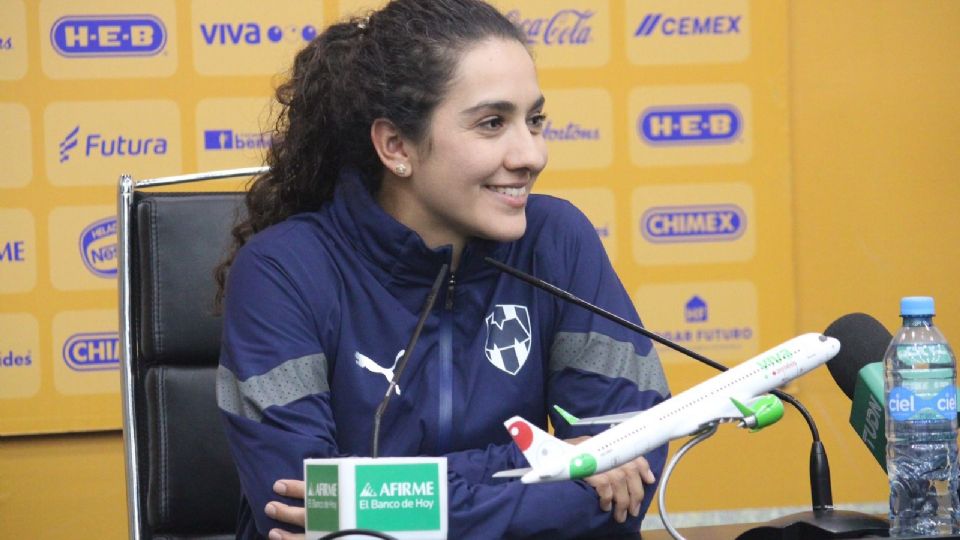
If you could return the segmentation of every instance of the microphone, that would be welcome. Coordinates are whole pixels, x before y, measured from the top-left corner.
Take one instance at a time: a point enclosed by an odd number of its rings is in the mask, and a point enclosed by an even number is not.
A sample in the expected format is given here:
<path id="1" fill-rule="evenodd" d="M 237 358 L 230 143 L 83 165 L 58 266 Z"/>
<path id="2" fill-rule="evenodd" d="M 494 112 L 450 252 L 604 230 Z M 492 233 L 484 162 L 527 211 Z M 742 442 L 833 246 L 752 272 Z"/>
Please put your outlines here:
<path id="1" fill-rule="evenodd" d="M 829 467 L 825 450 L 812 416 L 796 398 L 779 390 L 770 392 L 795 407 L 808 424 L 813 440 L 810 457 L 810 471 L 812 511 L 782 517 L 763 526 L 752 529 L 741 535 L 738 540 L 782 538 L 798 538 L 800 533 L 804 538 L 850 538 L 869 533 L 882 533 L 888 531 L 888 521 L 855 512 L 835 510 L 833 506 Z M 619 316 L 592 304 L 556 286 L 489 257 L 484 260 L 501 271 L 560 298 L 583 308 L 720 371 L 727 371 L 727 367 L 686 348 Z"/>
<path id="2" fill-rule="evenodd" d="M 843 316 L 828 326 L 824 334 L 837 339 L 843 344 L 837 356 L 827 363 L 828 370 L 840 388 L 852 401 L 849 422 L 867 446 L 880 466 L 886 471 L 886 451 L 883 358 L 892 336 L 883 325 L 871 316 L 861 313 L 854 313 Z"/>
<path id="3" fill-rule="evenodd" d="M 399 361 L 386 391 L 384 398 L 375 412 L 372 436 L 372 458 L 379 458 L 379 434 L 382 417 L 389 403 L 397 385 L 418 340 L 423 327 L 432 309 L 448 269 L 448 265 L 443 263 L 428 295 L 413 333 L 403 355 Z"/>

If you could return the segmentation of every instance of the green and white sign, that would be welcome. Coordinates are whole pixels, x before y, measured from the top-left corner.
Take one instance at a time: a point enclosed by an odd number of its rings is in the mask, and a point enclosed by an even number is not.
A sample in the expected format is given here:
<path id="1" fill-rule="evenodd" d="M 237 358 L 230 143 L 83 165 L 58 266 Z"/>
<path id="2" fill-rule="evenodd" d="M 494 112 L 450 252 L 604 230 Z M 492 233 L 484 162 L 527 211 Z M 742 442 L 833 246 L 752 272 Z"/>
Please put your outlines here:
<path id="1" fill-rule="evenodd" d="M 334 531 L 357 528 L 385 532 L 400 539 L 446 539 L 448 525 L 447 506 L 446 458 L 359 458 L 309 459 L 304 462 L 304 477 L 306 481 L 306 539 L 317 539 Z"/>

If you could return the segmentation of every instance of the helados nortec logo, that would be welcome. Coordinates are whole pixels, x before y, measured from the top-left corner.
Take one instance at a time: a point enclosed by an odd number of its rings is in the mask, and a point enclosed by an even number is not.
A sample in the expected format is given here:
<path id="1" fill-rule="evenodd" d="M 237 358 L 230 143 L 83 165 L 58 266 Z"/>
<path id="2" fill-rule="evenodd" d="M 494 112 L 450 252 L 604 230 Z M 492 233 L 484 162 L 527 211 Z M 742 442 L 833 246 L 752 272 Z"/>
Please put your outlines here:
<path id="1" fill-rule="evenodd" d="M 95 275 L 102 278 L 115 278 L 118 272 L 117 249 L 117 217 L 109 217 L 94 222 L 84 228 L 79 237 L 79 247 L 82 260 L 87 269 Z"/>

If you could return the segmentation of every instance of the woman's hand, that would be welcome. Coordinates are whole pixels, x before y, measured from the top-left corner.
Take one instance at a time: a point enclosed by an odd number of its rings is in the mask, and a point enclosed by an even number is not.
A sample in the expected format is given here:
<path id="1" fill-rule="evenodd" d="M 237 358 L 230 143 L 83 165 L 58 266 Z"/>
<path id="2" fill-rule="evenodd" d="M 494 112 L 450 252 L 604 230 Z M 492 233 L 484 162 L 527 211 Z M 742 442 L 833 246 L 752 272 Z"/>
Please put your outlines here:
<path id="1" fill-rule="evenodd" d="M 271 501 L 265 507 L 265 512 L 267 516 L 280 522 L 300 527 L 305 527 L 305 508 L 297 506 L 292 506 L 276 501 Z M 273 489 L 278 495 L 298 499 L 304 499 L 305 483 L 299 480 L 281 479 L 274 483 Z M 274 528 L 268 533 L 269 540 L 303 540 L 306 535 L 298 533 L 292 533 L 279 528 Z"/>
<path id="2" fill-rule="evenodd" d="M 645 458 L 641 456 L 616 468 L 585 478 L 585 482 L 594 487 L 598 494 L 600 507 L 604 511 L 614 510 L 614 517 L 618 523 L 622 523 L 626 520 L 628 512 L 633 518 L 638 516 L 644 493 L 644 483 L 651 484 L 655 482 L 655 478 Z M 584 436 L 566 440 L 569 444 L 577 444 L 589 438 Z"/>
<path id="3" fill-rule="evenodd" d="M 600 506 L 602 510 L 607 511 L 614 510 L 614 517 L 619 524 L 627 520 L 627 513 L 634 517 L 638 517 L 644 494 L 644 483 L 651 484 L 655 482 L 655 478 L 645 458 L 641 456 L 616 468 L 583 479 L 595 488 L 600 499 Z"/>

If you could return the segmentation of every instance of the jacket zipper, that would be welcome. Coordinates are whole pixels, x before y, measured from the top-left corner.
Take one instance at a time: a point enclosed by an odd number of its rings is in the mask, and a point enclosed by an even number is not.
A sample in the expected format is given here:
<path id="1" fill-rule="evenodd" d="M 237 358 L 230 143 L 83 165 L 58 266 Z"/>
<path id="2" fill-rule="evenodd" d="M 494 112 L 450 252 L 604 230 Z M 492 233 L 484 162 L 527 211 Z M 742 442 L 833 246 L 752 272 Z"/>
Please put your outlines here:
<path id="1" fill-rule="evenodd" d="M 444 454 L 452 451 L 453 379 L 452 353 L 453 345 L 453 313 L 455 274 L 451 271 L 448 279 L 443 312 L 441 316 L 440 377 L 438 427 L 438 453 Z"/>

